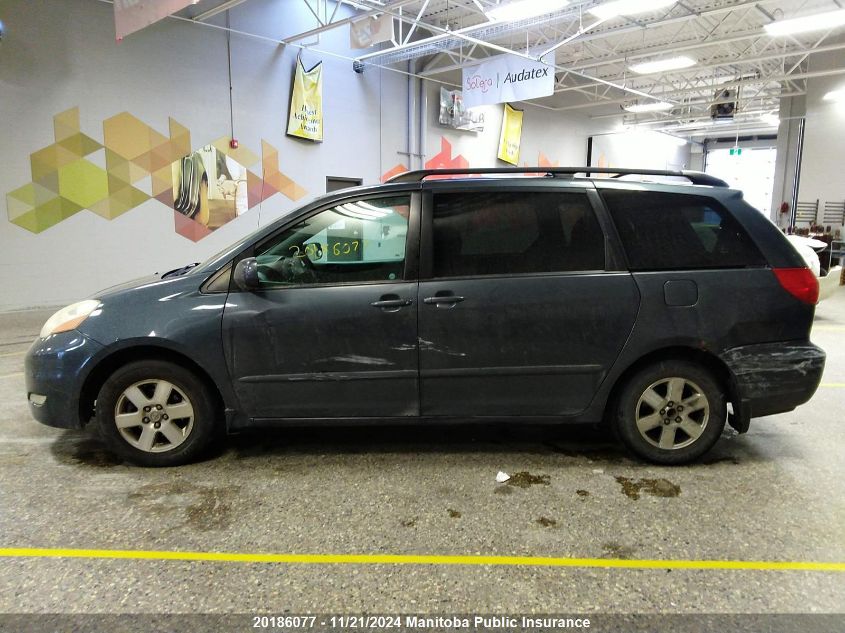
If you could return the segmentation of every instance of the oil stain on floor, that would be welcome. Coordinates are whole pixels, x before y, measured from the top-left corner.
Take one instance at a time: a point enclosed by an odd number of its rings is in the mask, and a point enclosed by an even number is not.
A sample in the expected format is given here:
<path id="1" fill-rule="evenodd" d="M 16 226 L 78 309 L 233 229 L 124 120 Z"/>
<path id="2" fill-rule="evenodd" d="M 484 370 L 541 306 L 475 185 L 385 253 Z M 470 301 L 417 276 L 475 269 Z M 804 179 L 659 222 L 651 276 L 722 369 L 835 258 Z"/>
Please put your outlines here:
<path id="1" fill-rule="evenodd" d="M 128 500 L 144 511 L 162 517 L 169 517 L 182 522 L 170 528 L 175 529 L 185 527 L 200 531 L 209 531 L 227 528 L 231 523 L 233 514 L 232 510 L 231 499 L 236 497 L 241 487 L 237 486 L 214 487 L 193 484 L 186 482 L 172 482 L 149 484 L 143 486 L 128 495 Z"/>
<path id="2" fill-rule="evenodd" d="M 631 499 L 635 500 L 639 499 L 642 493 L 660 497 L 676 497 L 680 495 L 681 487 L 663 478 L 656 479 L 644 478 L 636 480 L 618 475 L 615 479 L 622 487 L 622 492 Z"/>
<path id="3" fill-rule="evenodd" d="M 550 475 L 533 475 L 528 472 L 524 471 L 522 472 L 518 472 L 511 476 L 506 482 L 507 485 L 523 488 L 527 488 L 533 485 L 550 485 Z"/>
<path id="4" fill-rule="evenodd" d="M 123 461 L 106 448 L 104 444 L 96 438 L 80 433 L 69 433 L 56 441 L 52 449 L 58 461 L 70 465 L 81 465 L 99 468 L 110 468 L 122 465 Z"/>
<path id="5" fill-rule="evenodd" d="M 635 553 L 635 549 L 632 547 L 622 545 L 613 542 L 609 542 L 602 545 L 604 552 L 604 557 L 619 559 L 629 559 L 633 557 Z"/>

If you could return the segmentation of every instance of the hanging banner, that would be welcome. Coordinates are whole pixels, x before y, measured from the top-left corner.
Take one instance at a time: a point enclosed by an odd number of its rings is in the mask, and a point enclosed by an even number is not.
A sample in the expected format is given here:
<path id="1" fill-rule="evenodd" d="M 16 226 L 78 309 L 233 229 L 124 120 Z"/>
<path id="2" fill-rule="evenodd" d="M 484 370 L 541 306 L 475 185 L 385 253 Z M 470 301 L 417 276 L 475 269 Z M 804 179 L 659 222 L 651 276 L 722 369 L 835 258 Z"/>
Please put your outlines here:
<path id="1" fill-rule="evenodd" d="M 392 40 L 394 36 L 393 29 L 393 16 L 388 14 L 383 14 L 377 18 L 367 17 L 350 23 L 350 47 L 354 49 L 359 49 L 368 48 L 382 42 L 388 42 Z"/>
<path id="2" fill-rule="evenodd" d="M 289 112 L 287 131 L 288 135 L 319 142 L 323 140 L 322 80 L 322 62 L 319 62 L 306 72 L 300 56 L 297 60 Z"/>
<path id="3" fill-rule="evenodd" d="M 545 64 L 525 59 L 514 55 L 506 54 L 489 58 L 479 65 L 462 69 L 463 105 L 468 108 L 497 103 L 519 101 L 552 95 L 554 91 L 554 68 Z"/>
<path id="4" fill-rule="evenodd" d="M 518 164 L 520 149 L 522 125 L 523 121 L 523 111 L 512 108 L 509 104 L 505 104 L 499 145 L 498 158 L 503 161 L 516 166 Z"/>
<path id="5" fill-rule="evenodd" d="M 194 0 L 113 0 L 116 36 L 118 41 L 130 34 L 140 30 L 194 3 Z"/>
<path id="6" fill-rule="evenodd" d="M 450 128 L 476 132 L 482 132 L 484 128 L 485 113 L 480 109 L 468 109 L 464 107 L 461 90 L 450 91 L 440 87 L 440 100 L 439 123 Z"/>

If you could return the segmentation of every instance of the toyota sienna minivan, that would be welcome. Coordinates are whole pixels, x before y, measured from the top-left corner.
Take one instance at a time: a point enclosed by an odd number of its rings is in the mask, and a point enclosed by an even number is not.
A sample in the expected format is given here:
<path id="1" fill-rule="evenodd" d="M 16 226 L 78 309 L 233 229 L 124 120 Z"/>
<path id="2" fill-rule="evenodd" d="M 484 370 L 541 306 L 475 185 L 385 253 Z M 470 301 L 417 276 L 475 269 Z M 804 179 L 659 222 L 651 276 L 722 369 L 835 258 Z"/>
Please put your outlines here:
<path id="1" fill-rule="evenodd" d="M 169 467 L 196 459 L 219 432 L 235 433 L 251 427 L 289 425 L 506 420 L 557 423 L 609 422 L 626 447 L 643 459 L 662 464 L 682 464 L 700 457 L 719 439 L 725 424 L 746 432 L 751 418 L 792 410 L 813 396 L 822 374 L 826 354 L 808 340 L 819 290 L 817 280 L 780 230 L 721 180 L 696 172 L 631 171 L 580 167 L 409 171 L 382 185 L 348 189 L 324 196 L 245 238 L 205 262 L 113 288 L 58 311 L 46 324 L 26 357 L 26 389 L 31 412 L 38 421 L 54 427 L 79 428 L 93 422 L 114 453 L 138 465 Z"/>

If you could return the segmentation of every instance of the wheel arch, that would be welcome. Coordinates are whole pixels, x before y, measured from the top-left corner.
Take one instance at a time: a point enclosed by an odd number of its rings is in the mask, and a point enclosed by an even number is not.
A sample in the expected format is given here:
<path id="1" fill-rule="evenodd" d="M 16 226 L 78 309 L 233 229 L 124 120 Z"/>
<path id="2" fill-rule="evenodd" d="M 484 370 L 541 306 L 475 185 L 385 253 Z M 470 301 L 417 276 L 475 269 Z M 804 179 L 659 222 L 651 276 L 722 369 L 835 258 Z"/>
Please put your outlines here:
<path id="1" fill-rule="evenodd" d="M 710 371 L 724 391 L 727 402 L 731 403 L 735 410 L 738 405 L 738 389 L 735 378 L 726 364 L 716 355 L 710 352 L 696 348 L 678 345 L 661 348 L 645 354 L 630 364 L 616 379 L 605 404 L 603 419 L 610 420 L 616 407 L 619 395 L 625 385 L 636 372 L 649 365 L 666 360 L 683 360 L 698 363 Z"/>
<path id="2" fill-rule="evenodd" d="M 136 345 L 115 350 L 98 361 L 86 377 L 80 390 L 79 407 L 79 419 L 84 426 L 93 418 L 96 399 L 105 382 L 118 368 L 132 362 L 148 360 L 156 360 L 170 362 L 190 371 L 202 381 L 212 394 L 215 413 L 222 418 L 225 410 L 224 400 L 220 389 L 213 379 L 201 366 L 184 354 L 169 348 L 153 345 Z"/>

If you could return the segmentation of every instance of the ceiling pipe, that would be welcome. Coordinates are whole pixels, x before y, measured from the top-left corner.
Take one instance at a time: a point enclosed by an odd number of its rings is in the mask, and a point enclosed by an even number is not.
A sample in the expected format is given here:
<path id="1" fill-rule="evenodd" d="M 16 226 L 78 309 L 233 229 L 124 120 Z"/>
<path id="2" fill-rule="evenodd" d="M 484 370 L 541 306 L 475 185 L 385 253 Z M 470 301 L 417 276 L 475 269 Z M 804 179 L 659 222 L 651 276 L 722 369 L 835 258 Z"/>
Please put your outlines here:
<path id="1" fill-rule="evenodd" d="M 201 22 L 233 8 L 247 1 L 248 0 L 229 0 L 220 5 L 197 15 L 192 18 L 194 21 Z"/>
<path id="2" fill-rule="evenodd" d="M 583 35 L 577 40 L 582 43 L 614 36 L 651 29 L 684 22 L 699 18 L 738 10 L 743 8 L 752 7 L 764 2 L 773 2 L 778 0 L 749 0 L 728 6 L 706 10 L 654 21 L 646 23 L 638 22 L 633 26 L 610 29 Z M 423 74 L 430 75 L 456 69 L 451 67 L 440 68 L 427 70 Z M 569 71 L 574 73 L 583 69 L 591 67 L 590 65 L 568 66 Z M 393 48 L 378 52 L 382 54 L 386 54 L 397 50 Z M 765 32 L 760 31 L 757 36 L 765 36 Z M 648 53 L 642 56 L 647 57 Z M 470 27 L 476 29 L 479 27 Z"/>
<path id="3" fill-rule="evenodd" d="M 335 21 L 295 35 L 289 36 L 280 41 L 284 44 L 290 44 L 300 40 L 309 38 L 314 36 L 361 19 L 365 17 L 376 15 L 385 12 L 380 8 L 374 8 L 355 15 Z M 400 8 L 419 0 L 397 0 L 384 8 Z"/>
<path id="4" fill-rule="evenodd" d="M 476 38 L 466 33 L 468 29 L 477 29 L 477 27 L 452 31 L 431 25 L 427 25 L 427 28 L 441 33 L 440 39 L 458 38 L 480 46 L 506 54 L 513 55 L 534 62 L 538 61 L 558 71 L 570 73 L 600 84 L 648 99 L 654 99 L 651 95 L 641 91 L 608 81 L 583 73 L 562 67 L 556 64 L 539 60 L 534 56 Z M 363 55 L 355 60 L 362 63 L 370 63 L 366 60 L 397 50 L 402 46 Z M 384 9 L 381 11 L 406 22 L 414 22 L 407 17 L 388 10 Z M 420 45 L 418 42 L 407 46 Z"/>

